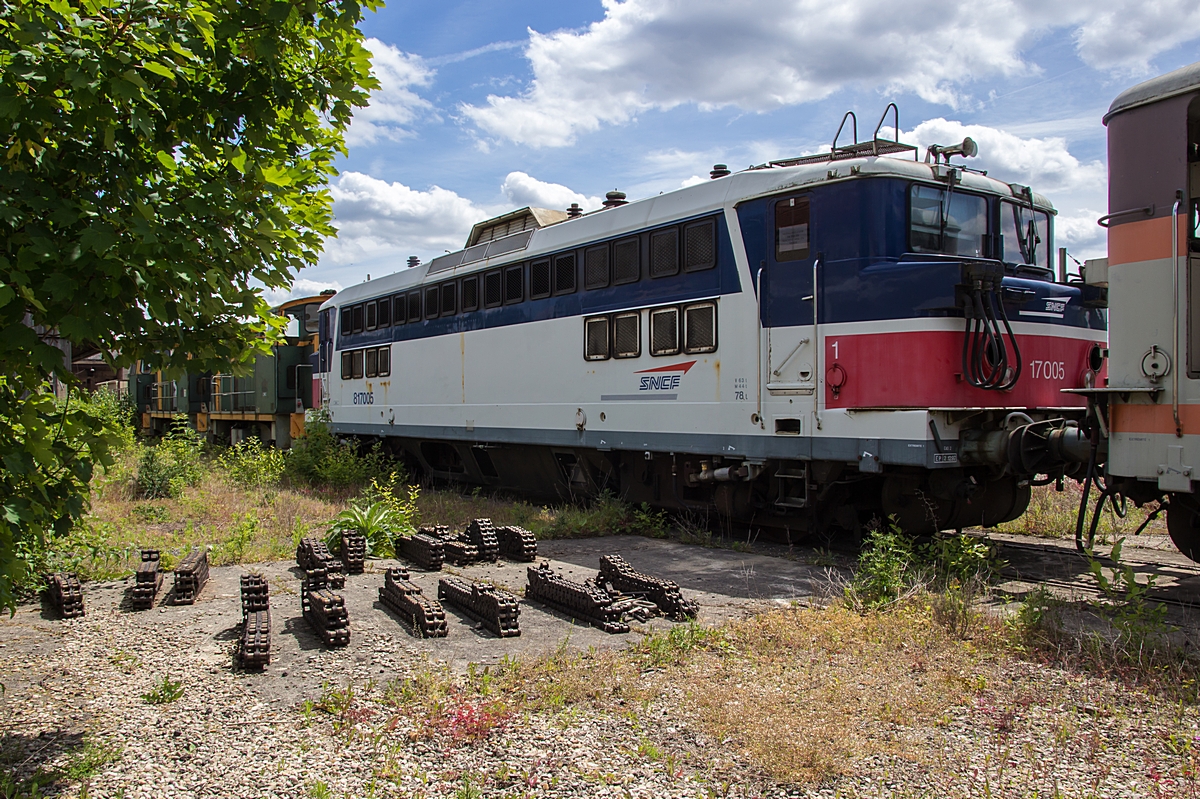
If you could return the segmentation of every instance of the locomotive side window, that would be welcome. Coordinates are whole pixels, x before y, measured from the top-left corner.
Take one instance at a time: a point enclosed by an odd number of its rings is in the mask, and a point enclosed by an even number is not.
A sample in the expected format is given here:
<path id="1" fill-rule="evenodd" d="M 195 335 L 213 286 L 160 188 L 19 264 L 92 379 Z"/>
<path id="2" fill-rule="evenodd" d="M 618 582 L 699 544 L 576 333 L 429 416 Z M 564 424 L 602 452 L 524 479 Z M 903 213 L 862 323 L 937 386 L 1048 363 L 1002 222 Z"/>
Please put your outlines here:
<path id="1" fill-rule="evenodd" d="M 517 266 L 504 269 L 504 304 L 516 304 L 522 302 L 524 295 L 524 288 L 523 284 L 524 276 L 524 270 L 523 266 Z"/>
<path id="2" fill-rule="evenodd" d="M 406 320 L 406 303 L 404 294 L 398 294 L 393 296 L 392 300 L 393 316 L 393 323 L 396 325 L 403 325 Z"/>
<path id="3" fill-rule="evenodd" d="M 385 346 L 378 349 L 377 364 L 377 372 L 379 377 L 385 377 L 390 376 L 390 347 Z"/>
<path id="4" fill-rule="evenodd" d="M 340 334 L 343 336 L 351 335 L 353 331 L 352 308 L 344 306 L 338 310 L 340 317 Z"/>
<path id="5" fill-rule="evenodd" d="M 412 323 L 421 321 L 421 292 L 417 290 L 409 292 L 407 296 L 408 314 L 408 322 Z"/>
<path id="6" fill-rule="evenodd" d="M 461 290 L 462 310 L 465 312 L 477 310 L 479 306 L 478 285 L 478 277 L 469 277 L 462 280 Z"/>
<path id="7" fill-rule="evenodd" d="M 352 359 L 352 352 L 346 351 L 341 354 L 341 379 L 346 380 L 352 379 L 353 374 Z"/>
<path id="8" fill-rule="evenodd" d="M 652 310 L 650 314 L 650 355 L 655 356 L 671 356 L 679 353 L 679 309 L 672 307 Z"/>
<path id="9" fill-rule="evenodd" d="M 684 263 L 683 267 L 685 272 L 700 271 L 713 268 L 716 264 L 715 223 L 712 219 L 688 225 L 684 229 Z"/>
<path id="10" fill-rule="evenodd" d="M 678 229 L 673 228 L 652 233 L 650 239 L 650 277 L 655 278 L 676 275 L 679 271 L 679 262 Z"/>
<path id="11" fill-rule="evenodd" d="M 357 304 L 352 308 L 353 324 L 353 332 L 358 333 L 362 332 L 364 328 L 364 324 L 363 313 L 364 309 L 362 304 Z"/>
<path id="12" fill-rule="evenodd" d="M 635 358 L 640 356 L 640 312 L 618 314 L 613 317 L 613 356 L 617 358 Z"/>
<path id="13" fill-rule="evenodd" d="M 988 257 L 986 246 L 988 227 L 987 201 L 982 197 L 955 191 L 951 192 L 941 188 L 914 184 L 911 189 L 910 206 L 910 246 L 913 251 L 975 257 Z"/>
<path id="14" fill-rule="evenodd" d="M 548 258 L 530 263 L 530 278 L 529 293 L 530 299 L 539 299 L 549 297 L 551 293 L 551 262 Z"/>
<path id="15" fill-rule="evenodd" d="M 615 242 L 613 246 L 613 283 L 618 285 L 639 281 L 641 274 L 640 255 L 641 249 L 638 237 L 634 237 Z"/>
<path id="16" fill-rule="evenodd" d="M 450 316 L 455 315 L 457 298 L 456 286 L 455 282 L 451 281 L 450 282 L 442 283 L 440 287 L 441 317 Z"/>
<path id="17" fill-rule="evenodd" d="M 502 302 L 503 298 L 502 285 L 502 276 L 500 271 L 497 270 L 484 275 L 484 307 L 489 308 L 498 307 Z"/>
<path id="18" fill-rule="evenodd" d="M 391 297 L 384 297 L 377 301 L 377 328 L 385 328 L 391 325 Z"/>
<path id="19" fill-rule="evenodd" d="M 439 292 L 437 286 L 430 286 L 425 289 L 425 319 L 433 319 L 438 316 L 439 308 Z"/>
<path id="20" fill-rule="evenodd" d="M 365 376 L 368 378 L 373 378 L 377 376 L 378 370 L 378 351 L 375 349 L 369 349 L 365 351 Z"/>
<path id="21" fill-rule="evenodd" d="M 1003 201 L 1000 204 L 1000 230 L 1002 237 L 1002 259 L 1008 263 L 1038 265 L 1046 268 L 1050 266 L 1049 216 L 1045 212 L 1032 210 L 1026 205 Z"/>
<path id="22" fill-rule="evenodd" d="M 377 326 L 377 304 L 374 300 L 365 304 L 366 326 L 366 330 L 374 330 Z"/>
<path id="23" fill-rule="evenodd" d="M 608 244 L 587 248 L 584 254 L 584 266 L 585 288 L 589 290 L 607 287 L 610 283 L 609 251 Z"/>
<path id="24" fill-rule="evenodd" d="M 689 354 L 705 353 L 714 351 L 717 347 L 716 309 L 715 303 L 701 303 L 684 307 L 684 349 Z"/>
<path id="25" fill-rule="evenodd" d="M 557 255 L 554 260 L 554 279 L 553 294 L 558 295 L 575 292 L 577 284 L 576 258 L 574 252 Z"/>
<path id="26" fill-rule="evenodd" d="M 609 320 L 607 316 L 590 318 L 585 320 L 585 360 L 604 360 L 610 358 Z"/>
<path id="27" fill-rule="evenodd" d="M 356 350 L 351 352 L 352 372 L 351 379 L 361 379 L 364 375 L 364 367 L 363 350 Z"/>
<path id="28" fill-rule="evenodd" d="M 776 260 L 782 262 L 808 259 L 810 253 L 809 234 L 810 208 L 808 199 L 803 197 L 781 200 L 775 204 L 775 244 Z"/>

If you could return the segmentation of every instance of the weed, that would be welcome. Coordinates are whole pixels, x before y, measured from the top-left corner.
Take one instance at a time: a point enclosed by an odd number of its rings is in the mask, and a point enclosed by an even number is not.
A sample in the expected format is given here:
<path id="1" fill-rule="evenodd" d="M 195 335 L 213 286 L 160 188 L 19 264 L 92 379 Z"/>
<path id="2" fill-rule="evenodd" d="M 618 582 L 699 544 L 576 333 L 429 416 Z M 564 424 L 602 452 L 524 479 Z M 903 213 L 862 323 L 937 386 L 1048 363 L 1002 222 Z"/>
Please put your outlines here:
<path id="1" fill-rule="evenodd" d="M 864 545 L 854 577 L 846 589 L 846 598 L 853 607 L 865 610 L 877 609 L 897 602 L 911 586 L 914 576 L 915 552 L 913 543 L 892 520 L 885 528 L 881 526 L 869 533 Z"/>
<path id="2" fill-rule="evenodd" d="M 157 445 L 144 447 L 138 462 L 136 480 L 138 495 L 148 499 L 176 498 L 181 495 L 185 487 L 195 485 L 200 479 L 202 472 L 201 458 L 203 441 L 197 433 L 188 426 L 186 418 L 181 417 L 175 420 L 171 428 Z"/>
<path id="3" fill-rule="evenodd" d="M 284 474 L 296 483 L 343 489 L 360 486 L 366 483 L 373 477 L 386 473 L 388 461 L 377 443 L 363 453 L 355 444 L 337 439 L 324 421 L 319 419 L 306 424 L 305 436 L 294 442 L 285 459 Z"/>
<path id="4" fill-rule="evenodd" d="M 306 793 L 310 799 L 332 799 L 333 794 L 328 784 L 320 780 L 316 780 L 308 785 Z"/>
<path id="5" fill-rule="evenodd" d="M 218 460 L 225 477 L 234 484 L 246 488 L 261 488 L 277 485 L 284 472 L 285 466 L 285 457 L 282 451 L 266 446 L 257 438 L 249 438 L 230 447 L 220 454 Z"/>
<path id="6" fill-rule="evenodd" d="M 147 523 L 164 523 L 169 521 L 170 517 L 170 512 L 165 506 L 153 504 L 135 505 L 131 513 L 135 519 Z"/>
<path id="7" fill-rule="evenodd" d="M 326 541 L 333 551 L 338 551 L 342 533 L 362 535 L 366 540 L 367 557 L 387 557 L 393 554 L 393 539 L 399 531 L 398 520 L 389 506 L 381 501 L 366 505 L 354 504 L 337 515 L 327 530 Z"/>
<path id="8" fill-rule="evenodd" d="M 472 775 L 468 774 L 464 774 L 462 778 L 462 783 L 454 795 L 455 799 L 481 799 L 483 795 L 481 790 L 476 786 Z"/>
<path id="9" fill-rule="evenodd" d="M 109 656 L 109 662 L 121 672 L 128 675 L 134 673 L 141 665 L 141 660 L 131 653 L 122 650 L 118 650 Z"/>
<path id="10" fill-rule="evenodd" d="M 228 538 L 217 547 L 213 557 L 214 563 L 220 565 L 242 562 L 249 547 L 260 533 L 260 521 L 256 511 L 250 510 L 235 519 L 233 528 Z"/>
<path id="11" fill-rule="evenodd" d="M 1112 564 L 1107 575 L 1100 561 L 1087 552 L 1089 569 L 1101 592 L 1100 609 L 1110 616 L 1123 644 L 1141 653 L 1145 648 L 1153 646 L 1163 639 L 1172 629 L 1165 621 L 1167 609 L 1165 605 L 1148 600 L 1157 577 L 1150 575 L 1144 583 L 1139 583 L 1131 566 L 1121 563 L 1121 554 L 1125 539 L 1121 537 L 1113 546 L 1109 556 Z"/>
<path id="12" fill-rule="evenodd" d="M 106 767 L 120 761 L 123 751 L 121 746 L 98 743 L 92 740 L 88 740 L 82 749 L 74 753 L 69 760 L 63 771 L 63 776 L 70 780 L 86 784 L 101 771 Z"/>
<path id="13" fill-rule="evenodd" d="M 151 691 L 140 696 L 146 703 L 154 705 L 168 704 L 177 700 L 183 696 L 184 690 L 182 681 L 172 681 L 168 674 L 164 676 Z"/>

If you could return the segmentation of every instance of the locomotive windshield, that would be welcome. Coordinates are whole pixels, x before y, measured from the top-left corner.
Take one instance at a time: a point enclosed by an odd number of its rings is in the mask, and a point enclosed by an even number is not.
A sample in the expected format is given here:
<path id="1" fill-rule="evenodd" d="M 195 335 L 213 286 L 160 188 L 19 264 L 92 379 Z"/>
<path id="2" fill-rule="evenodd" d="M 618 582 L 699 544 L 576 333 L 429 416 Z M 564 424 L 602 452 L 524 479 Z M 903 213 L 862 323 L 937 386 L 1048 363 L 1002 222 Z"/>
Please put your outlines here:
<path id="1" fill-rule="evenodd" d="M 988 234 L 987 200 L 980 196 L 951 191 L 933 186 L 913 185 L 911 191 L 910 236 L 911 249 L 915 252 L 986 257 L 985 247 Z"/>
<path id="2" fill-rule="evenodd" d="M 1031 209 L 1026 205 L 1004 201 L 1001 205 L 1001 230 L 1003 246 L 1003 260 L 1008 263 L 1025 264 L 1049 267 L 1049 217 L 1047 213 Z"/>

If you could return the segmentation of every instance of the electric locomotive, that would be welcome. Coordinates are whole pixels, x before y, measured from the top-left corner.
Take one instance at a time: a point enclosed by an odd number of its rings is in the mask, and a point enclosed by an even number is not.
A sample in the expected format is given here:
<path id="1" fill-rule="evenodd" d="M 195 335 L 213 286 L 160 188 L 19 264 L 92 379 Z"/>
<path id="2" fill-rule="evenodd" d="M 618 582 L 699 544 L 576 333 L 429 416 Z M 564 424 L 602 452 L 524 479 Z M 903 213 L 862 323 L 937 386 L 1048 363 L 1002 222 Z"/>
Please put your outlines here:
<path id="1" fill-rule="evenodd" d="M 129 389 L 140 413 L 140 432 L 144 435 L 162 434 L 178 417 L 185 417 L 190 426 L 210 439 L 220 438 L 235 443 L 252 436 L 284 448 L 295 438 L 304 435 L 305 411 L 321 404 L 321 382 L 316 376 L 318 308 L 328 295 L 292 299 L 272 309 L 275 313 L 288 319 L 283 342 L 272 346 L 271 354 L 257 354 L 249 374 L 235 374 L 233 364 L 226 370 L 215 372 L 190 372 L 174 378 L 138 362 L 129 374 Z"/>
<path id="2" fill-rule="evenodd" d="M 1176 546 L 1191 559 L 1200 561 L 1200 503 L 1196 491 L 1200 454 L 1200 62 L 1131 87 L 1116 98 L 1104 118 L 1108 137 L 1109 181 L 1108 213 L 1099 220 L 1108 232 L 1108 258 L 1087 263 L 1085 279 L 1108 290 L 1112 311 L 1108 383 L 1077 392 L 1092 399 L 1088 422 L 1094 453 L 1087 474 L 1087 489 L 1095 483 L 1100 493 L 1086 538 L 1090 541 L 1105 501 L 1111 501 L 1120 513 L 1130 499 L 1138 505 L 1158 503 L 1147 522 L 1165 508 L 1168 530 Z M 1086 490 L 1076 528 L 1077 543 L 1084 546 L 1088 499 Z"/>
<path id="3" fill-rule="evenodd" d="M 342 291 L 321 307 L 319 371 L 335 433 L 378 440 L 434 477 L 552 497 L 589 496 L 608 490 L 632 502 L 716 513 L 798 533 L 857 529 L 871 518 L 892 515 L 912 533 L 1002 523 L 1024 512 L 1032 483 L 1083 474 L 1091 449 L 1080 427 L 1087 400 L 1062 391 L 1101 383 L 1106 323 L 1103 289 L 1057 278 L 1052 264 L 1054 207 L 1029 187 L 1000 182 L 953 159 L 974 155 L 975 143 L 918 149 L 880 136 L 891 105 L 870 140 L 832 146 L 830 152 L 770 162 L 734 173 L 719 164 L 707 182 L 633 202 L 613 191 L 597 212 L 522 208 L 475 225 L 463 249 Z"/>

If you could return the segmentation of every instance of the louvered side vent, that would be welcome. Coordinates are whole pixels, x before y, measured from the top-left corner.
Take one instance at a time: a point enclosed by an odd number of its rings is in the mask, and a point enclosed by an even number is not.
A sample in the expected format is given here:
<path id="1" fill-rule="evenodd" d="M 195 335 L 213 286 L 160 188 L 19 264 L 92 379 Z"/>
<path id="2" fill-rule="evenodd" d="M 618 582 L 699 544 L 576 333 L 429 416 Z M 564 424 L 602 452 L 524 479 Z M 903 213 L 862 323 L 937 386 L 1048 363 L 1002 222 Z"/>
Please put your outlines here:
<path id="1" fill-rule="evenodd" d="M 504 300 L 505 304 L 512 304 L 519 303 L 523 300 L 524 294 L 524 288 L 523 283 L 524 273 L 523 266 L 508 267 L 504 273 Z"/>
<path id="2" fill-rule="evenodd" d="M 489 308 L 499 306 L 503 300 L 501 272 L 498 271 L 489 273 L 484 276 L 484 306 Z"/>
<path id="3" fill-rule="evenodd" d="M 548 259 L 533 262 L 530 266 L 530 282 L 529 291 L 531 300 L 549 297 L 551 293 L 551 263 Z"/>
<path id="4" fill-rule="evenodd" d="M 425 294 L 425 319 L 432 319 L 438 317 L 439 307 L 439 292 L 436 286 L 426 287 Z"/>
<path id="5" fill-rule="evenodd" d="M 613 246 L 613 283 L 620 284 L 635 282 L 640 279 L 640 243 L 637 237 L 616 242 Z"/>
<path id="6" fill-rule="evenodd" d="M 585 320 L 585 359 L 590 360 L 603 360 L 609 358 L 609 322 L 608 317 L 596 317 Z"/>
<path id="7" fill-rule="evenodd" d="M 596 246 L 585 251 L 584 275 L 585 279 L 585 288 L 590 290 L 607 287 L 610 283 L 609 256 L 608 245 Z"/>
<path id="8" fill-rule="evenodd" d="M 478 277 L 463 278 L 461 291 L 462 295 L 462 307 L 463 311 L 473 311 L 478 309 Z"/>
<path id="9" fill-rule="evenodd" d="M 651 333 L 651 356 L 657 356 L 677 355 L 679 351 L 679 313 L 677 308 L 665 308 L 651 311 L 650 317 Z"/>
<path id="10" fill-rule="evenodd" d="M 413 291 L 408 294 L 408 323 L 419 322 L 421 319 L 421 295 L 420 291 Z"/>
<path id="11" fill-rule="evenodd" d="M 456 310 L 456 286 L 454 282 L 441 283 L 440 290 L 441 316 L 451 316 L 455 314 Z"/>
<path id="12" fill-rule="evenodd" d="M 635 313 L 617 314 L 613 319 L 613 355 L 617 358 L 637 358 L 640 354 L 640 313 Z"/>
<path id="13" fill-rule="evenodd" d="M 715 236 L 715 223 L 711 220 L 686 226 L 684 234 L 684 271 L 700 271 L 714 267 L 716 263 Z"/>
<path id="14" fill-rule="evenodd" d="M 716 315 L 716 306 L 712 303 L 704 303 L 690 306 L 685 309 L 684 326 L 685 351 L 690 354 L 710 352 L 715 350 L 717 346 Z"/>
<path id="15" fill-rule="evenodd" d="M 377 303 L 373 301 L 366 303 L 366 329 L 373 330 L 377 327 Z"/>
<path id="16" fill-rule="evenodd" d="M 554 294 L 560 294 L 573 293 L 576 289 L 577 278 L 576 262 L 574 252 L 557 256 L 554 260 Z"/>
<path id="17" fill-rule="evenodd" d="M 650 277 L 657 278 L 679 274 L 678 230 L 673 228 L 668 230 L 659 231 L 651 235 L 650 244 Z"/>

